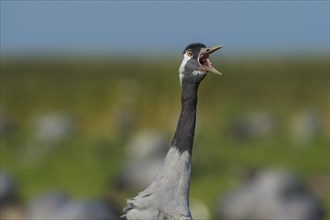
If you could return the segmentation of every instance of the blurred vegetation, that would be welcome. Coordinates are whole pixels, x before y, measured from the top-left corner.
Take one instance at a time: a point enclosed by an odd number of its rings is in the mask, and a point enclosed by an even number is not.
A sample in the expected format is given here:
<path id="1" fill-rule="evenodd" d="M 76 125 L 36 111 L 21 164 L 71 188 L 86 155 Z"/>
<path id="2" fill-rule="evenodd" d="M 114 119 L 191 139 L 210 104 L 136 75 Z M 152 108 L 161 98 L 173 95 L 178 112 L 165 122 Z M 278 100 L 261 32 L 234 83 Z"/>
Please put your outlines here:
<path id="1" fill-rule="evenodd" d="M 7 133 L 1 134 L 1 167 L 14 173 L 19 181 L 23 199 L 28 200 L 40 191 L 55 188 L 66 188 L 74 195 L 82 197 L 101 195 L 106 192 L 117 198 L 120 205 L 124 205 L 124 199 L 135 195 L 136 190 L 118 195 L 112 189 L 114 181 L 125 161 L 125 144 L 130 137 L 140 130 L 151 128 L 162 129 L 170 138 L 174 131 L 180 108 L 180 89 L 177 72 L 180 58 L 174 59 L 123 59 L 111 58 L 57 58 L 1 59 L 1 114 L 13 124 Z M 200 86 L 196 137 L 194 146 L 191 196 L 203 200 L 214 213 L 218 196 L 233 188 L 252 171 L 269 167 L 283 167 L 297 173 L 322 199 L 329 212 L 329 121 L 329 56 L 294 57 L 228 58 L 217 63 L 213 58 L 213 65 L 225 74 L 221 77 L 209 74 Z M 63 112 L 72 116 L 78 128 L 67 138 L 55 144 L 47 154 L 38 157 L 29 153 L 29 143 L 33 142 L 33 119 L 46 112 Z M 278 128 L 273 136 L 244 140 L 237 140 L 230 134 L 230 126 L 235 120 L 245 114 L 257 111 L 266 111 L 276 116 Z M 306 109 L 315 111 L 322 119 L 322 129 L 316 137 L 301 146 L 290 139 L 290 120 L 297 113 Z M 124 111 L 129 111 L 134 119 L 126 129 L 121 129 L 118 120 Z M 326 184 L 321 183 L 325 178 Z"/>

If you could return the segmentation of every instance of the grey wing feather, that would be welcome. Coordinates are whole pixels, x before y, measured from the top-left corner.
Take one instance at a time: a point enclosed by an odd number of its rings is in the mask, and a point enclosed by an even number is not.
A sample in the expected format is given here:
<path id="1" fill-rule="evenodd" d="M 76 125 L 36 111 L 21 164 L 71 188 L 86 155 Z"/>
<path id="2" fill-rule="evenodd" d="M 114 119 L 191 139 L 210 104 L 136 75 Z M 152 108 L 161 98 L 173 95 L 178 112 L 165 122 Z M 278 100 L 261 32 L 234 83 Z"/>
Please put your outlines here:
<path id="1" fill-rule="evenodd" d="M 130 210 L 135 209 L 141 209 L 139 210 L 147 209 L 151 206 L 152 202 L 147 198 L 153 194 L 148 190 L 147 192 L 147 189 L 144 191 L 140 192 L 137 196 L 127 200 L 127 205 L 123 210 L 124 215 L 121 216 L 124 217 L 125 217 Z"/>

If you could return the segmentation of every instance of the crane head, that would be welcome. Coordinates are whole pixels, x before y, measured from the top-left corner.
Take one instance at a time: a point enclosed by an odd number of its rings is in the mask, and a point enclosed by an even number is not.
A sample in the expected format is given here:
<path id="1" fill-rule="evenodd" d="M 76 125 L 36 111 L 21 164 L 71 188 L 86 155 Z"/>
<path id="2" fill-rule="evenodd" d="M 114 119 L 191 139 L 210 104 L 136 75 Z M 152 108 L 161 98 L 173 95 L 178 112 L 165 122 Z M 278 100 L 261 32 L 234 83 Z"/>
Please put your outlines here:
<path id="1" fill-rule="evenodd" d="M 209 55 L 217 50 L 221 48 L 221 46 L 206 47 L 204 44 L 199 43 L 195 43 L 187 46 L 183 52 L 183 57 L 182 62 L 179 69 L 179 74 L 181 86 L 183 81 L 200 82 L 204 78 L 207 73 L 213 73 L 219 75 L 223 75 L 219 71 L 215 69 L 209 59 Z"/>

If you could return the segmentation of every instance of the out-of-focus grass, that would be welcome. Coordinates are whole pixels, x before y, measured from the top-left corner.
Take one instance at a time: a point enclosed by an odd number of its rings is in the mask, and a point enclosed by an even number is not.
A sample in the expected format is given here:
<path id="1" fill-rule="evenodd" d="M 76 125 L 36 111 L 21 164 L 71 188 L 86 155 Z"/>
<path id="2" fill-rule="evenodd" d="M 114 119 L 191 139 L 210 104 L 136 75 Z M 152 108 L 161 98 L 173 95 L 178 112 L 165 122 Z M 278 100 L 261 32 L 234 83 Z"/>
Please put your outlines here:
<path id="1" fill-rule="evenodd" d="M 125 161 L 124 148 L 127 139 L 120 136 L 115 122 L 119 111 L 127 108 L 134 113 L 134 121 L 129 136 L 142 129 L 151 127 L 161 129 L 170 135 L 174 131 L 180 108 L 180 90 L 177 72 L 179 62 L 170 60 L 158 62 L 157 60 L 134 62 L 107 59 L 101 60 L 43 60 L 33 59 L 31 60 L 3 60 L 1 68 L 1 107 L 6 116 L 14 122 L 15 128 L 13 132 L 1 138 L 1 166 L 13 172 L 18 178 L 24 198 L 28 199 L 43 190 L 55 188 L 66 188 L 75 195 L 84 197 L 97 195 L 104 192 L 107 184 L 113 182 Z M 224 77 L 207 76 L 200 88 L 196 137 L 193 159 L 192 196 L 203 200 L 214 213 L 218 196 L 238 184 L 241 177 L 249 170 L 277 166 L 291 169 L 307 182 L 320 175 L 329 176 L 329 64 L 328 57 L 286 58 L 245 60 L 241 59 L 229 59 L 220 63 L 213 62 L 215 67 L 224 73 Z M 32 120 L 41 113 L 50 111 L 66 112 L 74 116 L 78 128 L 70 138 L 58 143 L 44 156 L 36 158 L 30 155 L 27 144 L 33 135 Z M 275 114 L 279 119 L 279 130 L 276 135 L 269 138 L 239 142 L 232 139 L 228 132 L 228 127 L 232 120 L 245 113 L 264 110 Z M 322 129 L 319 137 L 302 147 L 295 146 L 288 135 L 290 117 L 300 111 L 309 108 L 317 111 L 322 117 Z M 329 208 L 328 189 L 320 189 L 319 194 Z M 128 192 L 120 197 L 123 203 L 125 198 L 134 195 Z"/>

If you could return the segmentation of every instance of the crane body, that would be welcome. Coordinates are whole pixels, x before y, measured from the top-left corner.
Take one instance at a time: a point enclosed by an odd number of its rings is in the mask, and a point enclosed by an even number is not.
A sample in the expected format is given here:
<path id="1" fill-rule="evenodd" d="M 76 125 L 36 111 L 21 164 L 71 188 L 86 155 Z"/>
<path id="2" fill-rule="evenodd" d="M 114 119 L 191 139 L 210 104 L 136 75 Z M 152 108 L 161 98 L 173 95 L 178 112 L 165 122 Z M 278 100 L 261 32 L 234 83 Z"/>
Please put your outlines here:
<path id="1" fill-rule="evenodd" d="M 176 130 L 169 150 L 167 154 L 163 165 L 149 186 L 135 197 L 127 200 L 127 205 L 124 209 L 124 215 L 129 220 L 147 219 L 168 220 L 193 220 L 189 208 L 189 198 L 191 167 L 192 153 L 194 137 L 196 118 L 197 94 L 199 85 L 208 72 L 222 75 L 211 64 L 208 58 L 211 53 L 221 48 L 221 46 L 207 47 L 203 44 L 199 43 L 195 43 L 187 46 L 183 53 L 183 59 L 179 69 L 179 77 L 182 90 L 181 95 L 181 111 Z"/>

